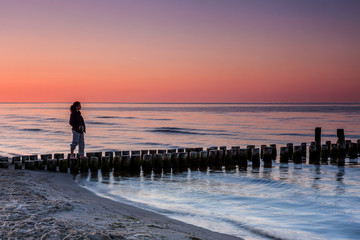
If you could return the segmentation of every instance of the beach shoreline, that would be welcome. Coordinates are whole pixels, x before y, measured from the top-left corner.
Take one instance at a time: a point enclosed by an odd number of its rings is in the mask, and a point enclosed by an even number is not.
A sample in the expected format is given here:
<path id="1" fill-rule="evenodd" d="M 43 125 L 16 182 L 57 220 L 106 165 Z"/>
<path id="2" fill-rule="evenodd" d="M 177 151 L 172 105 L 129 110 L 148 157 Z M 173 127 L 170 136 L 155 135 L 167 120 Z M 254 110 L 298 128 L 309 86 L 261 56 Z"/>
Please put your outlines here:
<path id="1" fill-rule="evenodd" d="M 71 174 L 40 171 L 14 170 L 11 165 L 9 169 L 0 169 L 0 239 L 118 239 L 218 239 L 226 240 L 242 238 L 215 232 L 178 221 L 156 213 L 98 196 L 77 184 Z"/>

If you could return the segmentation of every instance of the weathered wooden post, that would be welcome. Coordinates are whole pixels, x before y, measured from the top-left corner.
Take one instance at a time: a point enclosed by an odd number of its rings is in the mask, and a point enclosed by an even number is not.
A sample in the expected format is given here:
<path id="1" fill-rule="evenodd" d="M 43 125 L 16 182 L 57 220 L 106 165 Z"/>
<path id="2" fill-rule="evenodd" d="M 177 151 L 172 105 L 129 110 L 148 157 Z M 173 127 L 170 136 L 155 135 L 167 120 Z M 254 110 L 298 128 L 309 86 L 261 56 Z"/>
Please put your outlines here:
<path id="1" fill-rule="evenodd" d="M 357 143 L 351 143 L 349 147 L 349 159 L 356 159 L 358 155 Z"/>
<path id="2" fill-rule="evenodd" d="M 218 154 L 217 150 L 209 150 L 208 155 L 208 159 L 209 167 L 213 167 L 216 163 L 217 157 L 217 152 Z"/>
<path id="3" fill-rule="evenodd" d="M 121 156 L 122 155 L 122 151 L 115 151 L 114 154 L 116 156 Z"/>
<path id="4" fill-rule="evenodd" d="M 14 169 L 22 169 L 22 161 L 14 161 Z"/>
<path id="5" fill-rule="evenodd" d="M 291 159 L 292 161 L 293 153 L 293 143 L 287 143 L 288 151 L 288 155 L 289 159 Z"/>
<path id="6" fill-rule="evenodd" d="M 140 174 L 141 169 L 140 165 L 141 161 L 140 151 L 139 150 L 139 154 L 133 154 L 131 157 L 131 173 L 138 174 Z"/>
<path id="7" fill-rule="evenodd" d="M 224 164 L 224 151 L 222 150 L 217 150 L 217 157 L 215 162 L 215 166 L 220 167 Z"/>
<path id="8" fill-rule="evenodd" d="M 272 148 L 272 160 L 276 160 L 277 156 L 277 148 L 276 144 L 270 144 L 270 148 Z"/>
<path id="9" fill-rule="evenodd" d="M 331 142 L 332 141 L 326 141 L 326 143 L 324 144 L 328 145 L 329 152 L 330 152 Z"/>
<path id="10" fill-rule="evenodd" d="M 339 142 L 337 143 L 338 153 L 338 159 L 340 159 L 344 160 L 346 157 L 346 146 L 345 142 Z"/>
<path id="11" fill-rule="evenodd" d="M 206 149 L 209 151 L 212 150 L 218 150 L 218 147 L 217 146 L 213 146 Z"/>
<path id="12" fill-rule="evenodd" d="M 78 174 L 80 169 L 79 160 L 78 158 L 70 158 L 70 173 L 74 174 Z"/>
<path id="13" fill-rule="evenodd" d="M 121 171 L 124 173 L 130 173 L 131 171 L 131 159 L 130 155 L 123 155 L 121 156 L 120 157 L 121 167 Z"/>
<path id="14" fill-rule="evenodd" d="M 171 153 L 164 153 L 163 155 L 162 153 L 163 160 L 162 158 L 163 164 L 163 172 L 166 173 L 170 173 L 171 171 L 171 167 L 172 163 L 171 159 L 172 161 L 171 157 L 172 159 Z"/>
<path id="15" fill-rule="evenodd" d="M 183 148 L 179 148 L 177 151 L 178 153 L 185 152 L 185 149 Z"/>
<path id="16" fill-rule="evenodd" d="M 151 154 L 144 154 L 143 157 L 142 166 L 143 174 L 146 175 L 151 174 L 153 166 L 153 162 L 152 164 L 153 159 L 153 155 Z"/>
<path id="17" fill-rule="evenodd" d="M 44 160 L 44 164 L 47 164 L 47 160 L 52 158 L 52 154 L 42 154 L 44 155 L 40 155 L 41 160 Z"/>
<path id="18" fill-rule="evenodd" d="M 156 152 L 159 154 L 163 154 L 167 152 L 165 149 L 160 149 Z"/>
<path id="19" fill-rule="evenodd" d="M 196 152 L 200 152 L 204 150 L 203 147 L 198 147 L 194 149 Z"/>
<path id="20" fill-rule="evenodd" d="M 247 153 L 247 149 L 239 149 L 238 151 L 239 159 L 238 163 L 239 167 L 239 171 L 241 168 L 242 170 L 246 170 L 247 166 L 248 166 Z"/>
<path id="21" fill-rule="evenodd" d="M 66 159 L 59 159 L 59 171 L 62 172 L 66 172 L 67 174 L 68 170 L 68 160 Z M 55 167 L 55 172 L 56 170 L 56 165 L 52 167 Z M 55 161 L 57 161 L 56 159 Z M 49 166 L 48 164 L 47 166 Z M 48 160 L 49 162 L 49 159 Z"/>
<path id="22" fill-rule="evenodd" d="M 331 144 L 330 149 L 330 161 L 331 163 L 335 163 L 337 162 L 338 154 L 338 149 L 337 144 Z"/>
<path id="23" fill-rule="evenodd" d="M 259 168 L 260 166 L 260 152 L 259 148 L 253 148 L 252 151 L 252 166 L 253 170 L 255 168 Z"/>
<path id="24" fill-rule="evenodd" d="M 31 170 L 35 170 L 35 161 L 31 160 L 27 161 L 25 161 L 25 169 Z"/>
<path id="25" fill-rule="evenodd" d="M 35 163 L 35 168 L 39 170 L 44 170 L 45 169 L 44 160 L 36 160 L 34 161 Z"/>
<path id="26" fill-rule="evenodd" d="M 188 167 L 188 153 L 186 152 L 180 152 L 179 155 L 179 167 L 180 171 L 187 171 Z"/>
<path id="27" fill-rule="evenodd" d="M 109 161 L 110 169 L 113 167 L 113 163 L 114 153 L 111 151 L 107 151 L 106 153 L 105 151 L 105 156 L 108 156 L 109 157 Z"/>
<path id="28" fill-rule="evenodd" d="M 200 167 L 200 156 L 199 152 L 195 151 L 191 151 L 190 154 L 189 161 L 190 159 L 190 166 L 191 170 L 197 171 Z"/>
<path id="29" fill-rule="evenodd" d="M 280 147 L 280 163 L 287 164 L 288 164 L 289 156 L 289 151 L 288 147 Z"/>
<path id="30" fill-rule="evenodd" d="M 319 163 L 319 159 L 320 161 L 316 146 L 315 144 L 309 146 L 309 162 L 310 164 L 314 164 L 318 165 Z"/>
<path id="31" fill-rule="evenodd" d="M 321 127 L 316 127 L 315 130 L 315 137 L 316 149 L 318 156 L 320 156 L 321 148 Z"/>
<path id="32" fill-rule="evenodd" d="M 236 146 L 237 147 L 232 147 L 231 150 L 231 156 L 229 164 L 232 165 L 236 165 L 239 161 L 239 152 L 238 154 L 240 147 Z"/>
<path id="33" fill-rule="evenodd" d="M 64 153 L 55 153 L 54 155 L 54 159 L 58 160 L 57 161 L 57 165 L 59 165 L 59 160 L 61 159 L 65 159 Z"/>
<path id="34" fill-rule="evenodd" d="M 157 150 L 149 150 L 149 154 L 155 155 L 156 153 L 157 155 Z"/>
<path id="35" fill-rule="evenodd" d="M 168 148 L 167 153 L 176 153 L 176 149 L 169 149 Z"/>
<path id="36" fill-rule="evenodd" d="M 155 174 L 161 174 L 162 172 L 163 163 L 162 158 L 162 154 L 156 154 L 154 155 L 153 156 L 153 170 Z"/>
<path id="37" fill-rule="evenodd" d="M 24 165 L 25 161 L 29 161 L 30 159 L 30 157 L 28 156 L 21 156 L 22 162 Z"/>
<path id="38" fill-rule="evenodd" d="M 352 142 L 351 140 L 345 140 L 346 150 L 346 154 L 350 153 L 349 152 L 350 146 Z"/>
<path id="39" fill-rule="evenodd" d="M 30 155 L 30 160 L 33 161 L 38 160 L 38 156 L 36 155 Z"/>
<path id="40" fill-rule="evenodd" d="M 329 154 L 330 150 L 327 144 L 323 144 L 325 145 L 322 145 L 321 152 L 321 161 L 323 162 L 327 162 L 329 157 Z"/>
<path id="41" fill-rule="evenodd" d="M 47 170 L 50 171 L 54 171 L 54 173 L 57 169 L 56 170 L 57 166 L 57 161 L 59 160 L 55 159 L 48 159 L 47 164 Z"/>
<path id="42" fill-rule="evenodd" d="M 120 172 L 121 170 L 121 159 L 120 157 L 122 156 L 118 155 L 115 155 L 113 164 L 114 172 Z"/>
<path id="43" fill-rule="evenodd" d="M 307 149 L 307 143 L 303 142 L 305 143 L 301 143 L 302 153 L 302 160 L 304 160 L 304 157 L 306 161 L 306 157 L 307 153 L 306 155 Z"/>
<path id="44" fill-rule="evenodd" d="M 1 157 L 0 160 L 0 168 L 8 168 L 9 166 L 9 164 L 8 157 Z"/>
<path id="45" fill-rule="evenodd" d="M 96 152 L 94 153 L 95 157 L 99 158 L 98 159 L 98 168 L 101 169 L 101 162 L 102 156 L 102 152 Z"/>
<path id="46" fill-rule="evenodd" d="M 272 168 L 272 148 L 270 147 L 264 147 L 263 150 L 263 156 L 264 168 Z"/>
<path id="47" fill-rule="evenodd" d="M 200 154 L 200 170 L 202 171 L 206 171 L 208 167 L 208 151 L 201 151 Z"/>
<path id="48" fill-rule="evenodd" d="M 145 154 L 149 154 L 149 150 L 143 150 L 139 151 L 141 152 L 141 159 L 143 159 L 143 157 Z"/>
<path id="49" fill-rule="evenodd" d="M 107 155 L 103 156 L 102 155 L 101 162 L 101 171 L 107 173 L 105 172 L 110 172 L 111 168 L 110 163 L 110 156 L 105 156 Z"/>
<path id="50" fill-rule="evenodd" d="M 92 173 L 96 172 L 97 174 L 99 167 L 99 158 L 95 156 L 91 157 L 90 158 L 90 170 Z"/>
<path id="51" fill-rule="evenodd" d="M 79 159 L 79 163 L 80 167 L 79 165 L 80 171 L 82 173 L 87 173 L 89 170 L 89 158 L 87 157 L 83 157 Z"/>
<path id="52" fill-rule="evenodd" d="M 292 157 L 294 165 L 295 164 L 302 164 L 302 147 L 300 146 L 294 146 L 293 157 Z"/>
<path id="53" fill-rule="evenodd" d="M 255 148 L 255 145 L 248 145 L 246 151 L 247 149 L 247 160 L 251 161 L 252 159 L 252 149 Z"/>
<path id="54" fill-rule="evenodd" d="M 179 172 L 180 160 L 180 156 L 179 158 L 180 154 L 176 152 L 175 153 L 171 153 L 171 157 L 172 169 L 173 173 L 175 173 Z"/>
<path id="55" fill-rule="evenodd" d="M 337 129 L 337 136 L 338 138 L 337 143 L 341 143 L 345 142 L 345 138 L 344 129 Z"/>
<path id="56" fill-rule="evenodd" d="M 14 164 L 16 163 L 14 162 L 21 161 L 21 156 L 14 156 L 16 157 L 12 157 L 11 163 Z"/>
<path id="57" fill-rule="evenodd" d="M 268 146 L 266 145 L 261 145 L 260 150 L 260 158 L 263 159 L 264 159 L 264 149 Z"/>

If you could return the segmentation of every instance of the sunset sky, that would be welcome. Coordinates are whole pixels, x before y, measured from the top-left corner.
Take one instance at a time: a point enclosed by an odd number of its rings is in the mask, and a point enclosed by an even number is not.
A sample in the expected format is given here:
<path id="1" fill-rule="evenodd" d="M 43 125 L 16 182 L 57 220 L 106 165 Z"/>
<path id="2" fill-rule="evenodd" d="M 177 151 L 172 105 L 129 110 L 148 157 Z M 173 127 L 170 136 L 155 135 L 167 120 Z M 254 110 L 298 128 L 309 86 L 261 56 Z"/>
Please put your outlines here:
<path id="1" fill-rule="evenodd" d="M 0 102 L 71 102 L 77 100 L 87 102 L 360 102 L 360 0 L 170 0 L 11 0 L 0 0 Z"/>

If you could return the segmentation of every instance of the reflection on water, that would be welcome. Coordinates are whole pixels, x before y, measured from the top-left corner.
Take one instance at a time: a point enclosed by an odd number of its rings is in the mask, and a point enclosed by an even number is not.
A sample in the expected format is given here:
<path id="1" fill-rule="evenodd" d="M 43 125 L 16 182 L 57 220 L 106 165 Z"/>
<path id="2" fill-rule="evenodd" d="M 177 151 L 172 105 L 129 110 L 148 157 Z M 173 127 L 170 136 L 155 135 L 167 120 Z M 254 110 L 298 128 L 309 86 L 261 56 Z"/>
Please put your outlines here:
<path id="1" fill-rule="evenodd" d="M 241 171 L 237 168 L 231 171 L 225 169 L 216 171 L 192 171 L 176 174 L 160 174 L 142 175 L 129 177 L 118 174 L 110 173 L 105 175 L 99 171 L 98 175 L 79 176 L 78 181 L 81 185 L 102 196 L 108 197 L 121 202 L 130 203 L 142 208 L 155 211 L 185 222 L 217 231 L 243 237 L 247 239 L 357 239 L 360 235 L 360 212 L 356 206 L 360 201 L 359 168 L 351 168 L 326 165 L 302 165 L 301 169 L 290 163 L 285 168 L 276 162 L 272 168 L 265 168 L 261 167 L 255 170 L 250 167 Z"/>

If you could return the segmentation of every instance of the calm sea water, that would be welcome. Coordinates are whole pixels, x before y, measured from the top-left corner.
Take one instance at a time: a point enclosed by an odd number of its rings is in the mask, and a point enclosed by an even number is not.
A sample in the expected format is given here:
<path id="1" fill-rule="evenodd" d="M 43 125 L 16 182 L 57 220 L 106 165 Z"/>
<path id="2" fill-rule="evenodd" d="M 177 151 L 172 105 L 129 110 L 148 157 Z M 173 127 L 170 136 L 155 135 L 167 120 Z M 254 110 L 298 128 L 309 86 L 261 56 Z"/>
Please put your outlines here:
<path id="1" fill-rule="evenodd" d="M 216 231 L 230 234 L 248 239 L 360 239 L 360 211 L 358 207 L 360 200 L 360 171 L 356 159 L 355 164 L 348 164 L 344 167 L 329 165 L 289 165 L 285 167 L 275 163 L 271 169 L 252 170 L 251 166 L 245 171 L 227 171 L 189 172 L 156 176 L 120 177 L 112 174 L 95 176 L 87 175 L 77 177 L 80 184 L 99 195 L 161 213 L 179 220 Z M 87 124 L 86 151 L 109 151 L 176 148 L 181 147 L 237 146 L 244 148 L 248 145 L 277 144 L 278 148 L 289 142 L 296 144 L 313 141 L 315 127 L 322 127 L 322 141 L 336 141 L 336 128 L 345 128 L 346 139 L 357 141 L 360 137 L 360 104 L 157 104 L 83 103 L 83 115 Z M 70 103 L 12 104 L 0 104 L 1 137 L 0 142 L 0 155 L 7 156 L 53 153 L 58 152 L 68 153 L 71 136 L 71 130 L 68 124 Z"/>

